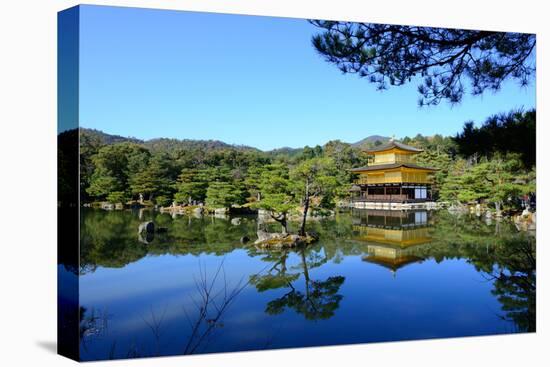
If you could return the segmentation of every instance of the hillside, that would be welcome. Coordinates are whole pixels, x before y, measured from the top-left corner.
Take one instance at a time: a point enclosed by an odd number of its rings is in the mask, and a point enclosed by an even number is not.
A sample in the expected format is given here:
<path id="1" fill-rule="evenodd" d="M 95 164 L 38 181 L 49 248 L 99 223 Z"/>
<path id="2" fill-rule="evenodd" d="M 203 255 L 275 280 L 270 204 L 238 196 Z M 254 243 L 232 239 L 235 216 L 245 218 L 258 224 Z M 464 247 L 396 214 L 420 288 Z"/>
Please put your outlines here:
<path id="1" fill-rule="evenodd" d="M 147 140 L 143 140 L 132 137 L 125 137 L 118 135 L 109 134 L 99 130 L 86 128 L 80 128 L 80 134 L 88 139 L 97 141 L 104 145 L 116 144 L 126 142 L 138 144 L 143 146 L 153 151 L 160 151 L 171 152 L 179 150 L 190 150 L 198 149 L 213 150 L 234 149 L 240 151 L 253 151 L 260 152 L 260 149 L 244 145 L 233 145 L 217 140 L 200 140 L 186 139 L 164 138 L 156 138 Z M 384 143 L 388 142 L 391 138 L 378 135 L 371 135 L 359 141 L 349 144 L 353 147 L 358 148 L 366 148 L 373 147 L 377 141 Z M 303 153 L 303 148 L 282 147 L 264 152 L 273 156 L 287 156 L 292 157 Z"/>
<path id="2" fill-rule="evenodd" d="M 112 135 L 99 130 L 84 128 L 80 128 L 80 135 L 92 139 L 97 140 L 103 144 L 107 145 L 119 143 L 128 142 L 142 145 L 152 151 L 166 151 L 168 152 L 177 150 L 196 149 L 214 150 L 221 149 L 234 149 L 243 151 L 247 151 L 251 150 L 255 151 L 259 151 L 259 149 L 242 145 L 233 145 L 217 140 L 201 140 L 185 139 L 163 138 L 158 138 L 147 140 L 142 140 L 131 137 L 125 137 L 117 135 Z"/>
<path id="3" fill-rule="evenodd" d="M 375 145 L 376 141 L 380 141 L 381 143 L 385 143 L 389 141 L 391 137 L 386 137 L 378 135 L 371 135 L 357 142 L 350 144 L 354 147 L 363 148 L 371 147 Z"/>
<path id="4" fill-rule="evenodd" d="M 143 145 L 144 141 L 136 138 L 130 137 L 125 137 L 118 135 L 109 134 L 104 132 L 100 130 L 86 128 L 80 127 L 80 136 L 85 135 L 84 136 L 93 140 L 98 140 L 103 144 L 107 145 L 125 142 L 129 142 Z"/>

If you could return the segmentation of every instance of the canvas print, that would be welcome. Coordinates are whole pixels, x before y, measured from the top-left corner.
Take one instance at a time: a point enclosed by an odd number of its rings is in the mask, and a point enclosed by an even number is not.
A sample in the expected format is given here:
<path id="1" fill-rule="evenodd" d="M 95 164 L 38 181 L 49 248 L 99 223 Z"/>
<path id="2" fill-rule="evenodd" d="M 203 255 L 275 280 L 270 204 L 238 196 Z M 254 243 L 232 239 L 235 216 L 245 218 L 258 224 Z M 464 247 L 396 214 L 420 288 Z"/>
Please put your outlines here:
<path id="1" fill-rule="evenodd" d="M 364 23 L 85 5 L 64 10 L 58 14 L 59 188 L 58 301 L 58 353 L 80 361 L 167 356 L 536 332 L 536 121 L 535 82 L 536 34 L 419 26 Z"/>

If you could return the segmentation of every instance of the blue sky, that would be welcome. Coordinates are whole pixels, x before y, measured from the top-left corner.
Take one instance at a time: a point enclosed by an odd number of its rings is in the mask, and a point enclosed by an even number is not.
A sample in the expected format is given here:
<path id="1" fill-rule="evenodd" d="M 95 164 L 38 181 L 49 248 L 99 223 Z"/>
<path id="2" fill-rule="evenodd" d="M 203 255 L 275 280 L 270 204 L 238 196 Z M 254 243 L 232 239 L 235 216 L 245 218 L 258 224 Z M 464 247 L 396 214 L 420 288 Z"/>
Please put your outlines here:
<path id="1" fill-rule="evenodd" d="M 514 82 L 509 82 L 496 94 L 488 92 L 481 97 L 466 97 L 460 105 L 451 107 L 446 101 L 435 107 L 417 107 L 417 82 L 378 93 L 372 84 L 353 75 L 344 75 L 334 66 L 325 62 L 311 46 L 311 36 L 318 30 L 304 20 L 294 19 L 95 6 L 82 6 L 80 15 L 80 125 L 109 133 L 146 139 L 161 137 L 196 139 L 216 139 L 235 144 L 243 144 L 265 149 L 323 144 L 332 139 L 354 142 L 373 134 L 397 137 L 440 134 L 453 135 L 461 129 L 465 121 L 482 122 L 487 116 L 517 108 L 527 109 L 535 106 L 535 84 L 523 89 Z"/>

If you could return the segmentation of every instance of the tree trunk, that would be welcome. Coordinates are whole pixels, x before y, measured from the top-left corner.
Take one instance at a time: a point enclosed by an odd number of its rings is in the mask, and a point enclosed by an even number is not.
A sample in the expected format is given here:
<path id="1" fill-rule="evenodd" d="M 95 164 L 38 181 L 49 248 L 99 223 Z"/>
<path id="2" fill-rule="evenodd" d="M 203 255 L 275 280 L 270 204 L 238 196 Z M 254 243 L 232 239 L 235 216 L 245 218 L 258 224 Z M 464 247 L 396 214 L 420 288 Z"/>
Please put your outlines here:
<path id="1" fill-rule="evenodd" d="M 287 233 L 288 235 L 288 226 L 286 216 L 286 214 L 285 214 L 280 222 L 282 227 L 282 233 L 286 235 Z"/>
<path id="2" fill-rule="evenodd" d="M 305 230 L 310 201 L 309 190 L 309 180 L 306 180 L 305 196 L 304 203 L 304 209 L 301 227 L 300 228 L 300 233 L 299 233 L 301 236 L 305 236 Z"/>
<path id="3" fill-rule="evenodd" d="M 501 217 L 502 216 L 501 209 L 501 203 L 502 202 L 498 201 L 496 202 L 495 203 L 496 215 L 497 217 Z"/>
<path id="4" fill-rule="evenodd" d="M 284 215 L 283 213 L 280 217 L 276 217 L 273 215 L 270 216 L 276 221 L 281 224 L 282 228 L 282 234 L 288 234 L 288 228 L 287 217 L 286 212 Z"/>
<path id="5" fill-rule="evenodd" d="M 310 299 L 308 298 L 310 297 L 309 286 L 310 280 L 306 257 L 305 254 L 305 250 L 302 248 L 300 252 L 301 253 L 301 257 L 303 269 L 304 278 L 305 282 L 305 286 L 306 298 Z"/>

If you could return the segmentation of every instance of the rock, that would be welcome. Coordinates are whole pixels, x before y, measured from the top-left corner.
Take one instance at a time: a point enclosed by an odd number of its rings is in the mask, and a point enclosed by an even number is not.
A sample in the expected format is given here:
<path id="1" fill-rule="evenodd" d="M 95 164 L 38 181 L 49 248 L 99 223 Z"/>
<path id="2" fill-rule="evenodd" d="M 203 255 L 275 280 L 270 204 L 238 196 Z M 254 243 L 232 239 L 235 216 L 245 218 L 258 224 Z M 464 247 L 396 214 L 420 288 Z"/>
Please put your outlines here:
<path id="1" fill-rule="evenodd" d="M 258 230 L 257 233 L 258 239 L 255 243 L 259 242 L 268 241 L 268 240 L 282 238 L 283 234 L 281 233 L 270 233 L 262 230 Z"/>
<path id="2" fill-rule="evenodd" d="M 240 243 L 244 244 L 249 242 L 250 240 L 251 239 L 247 236 L 244 236 L 240 238 Z"/>
<path id="3" fill-rule="evenodd" d="M 318 241 L 320 237 L 318 234 L 318 233 L 311 231 L 313 232 L 308 232 L 306 233 L 309 238 L 313 241 Z"/>
<path id="4" fill-rule="evenodd" d="M 524 218 L 529 218 L 531 214 L 528 209 L 524 209 L 521 215 Z"/>
<path id="5" fill-rule="evenodd" d="M 204 214 L 204 209 L 201 205 L 200 207 L 198 207 L 193 210 L 193 214 L 198 215 L 199 215 L 199 216 Z"/>
<path id="6" fill-rule="evenodd" d="M 517 229 L 523 231 L 535 233 L 536 229 L 536 213 L 528 213 L 526 216 L 523 212 L 522 214 L 514 217 L 514 219 L 513 219 Z"/>
<path id="7" fill-rule="evenodd" d="M 296 247 L 302 245 L 309 244 L 318 240 L 318 236 L 309 234 L 309 233 L 304 236 L 293 234 L 275 233 L 271 233 L 261 230 L 257 231 L 258 239 L 253 243 L 257 246 L 263 248 L 291 248 Z"/>
<path id="8" fill-rule="evenodd" d="M 138 241 L 140 242 L 148 245 L 149 244 L 154 240 L 154 234 L 152 233 L 139 233 L 138 236 Z"/>
<path id="9" fill-rule="evenodd" d="M 258 219 L 263 220 L 271 219 L 271 217 L 269 211 L 263 209 L 259 209 L 258 212 Z"/>
<path id="10" fill-rule="evenodd" d="M 287 237 L 291 244 L 295 245 L 299 243 L 302 239 L 302 237 L 298 235 L 291 235 Z"/>
<path id="11" fill-rule="evenodd" d="M 122 203 L 118 203 L 116 204 L 115 205 L 115 210 L 122 210 L 124 209 L 124 205 Z"/>
<path id="12" fill-rule="evenodd" d="M 138 233 L 140 233 L 140 234 L 144 232 L 149 233 L 154 233 L 155 231 L 155 226 L 153 222 L 149 221 L 148 222 L 144 222 L 139 225 Z"/>
<path id="13" fill-rule="evenodd" d="M 455 203 L 453 203 L 448 207 L 448 211 L 452 214 L 458 214 L 467 213 L 468 211 L 468 207 L 464 205 Z"/>
<path id="14" fill-rule="evenodd" d="M 476 216 L 480 217 L 481 216 L 482 208 L 481 210 L 481 206 L 478 202 L 475 207 L 475 212 Z"/>
<path id="15" fill-rule="evenodd" d="M 231 219 L 231 224 L 237 226 L 241 224 L 241 218 L 235 218 Z"/>
<path id="16" fill-rule="evenodd" d="M 105 210 L 113 210 L 115 208 L 114 204 L 106 202 L 102 202 L 101 204 L 101 208 Z"/>
<path id="17" fill-rule="evenodd" d="M 229 209 L 225 208 L 216 208 L 218 209 L 214 209 L 214 214 L 212 215 L 216 218 L 223 219 L 228 219 L 227 214 L 228 216 Z"/>

